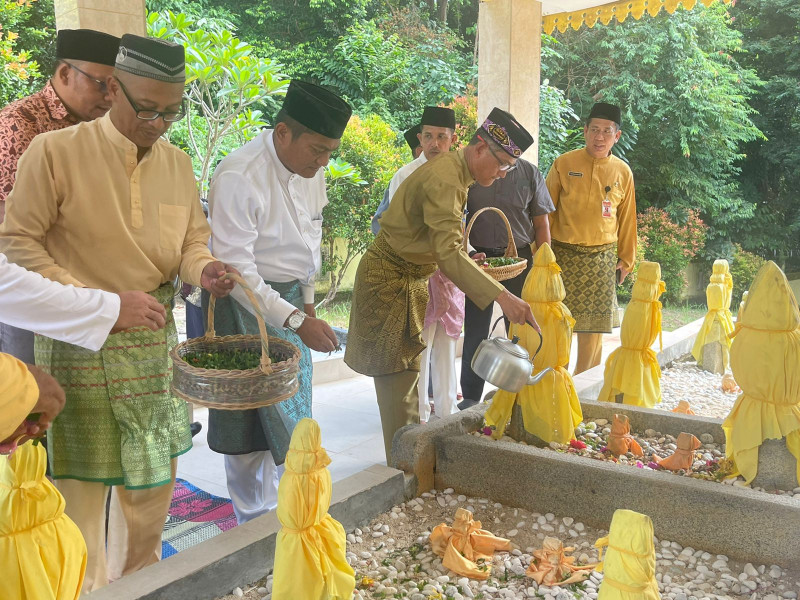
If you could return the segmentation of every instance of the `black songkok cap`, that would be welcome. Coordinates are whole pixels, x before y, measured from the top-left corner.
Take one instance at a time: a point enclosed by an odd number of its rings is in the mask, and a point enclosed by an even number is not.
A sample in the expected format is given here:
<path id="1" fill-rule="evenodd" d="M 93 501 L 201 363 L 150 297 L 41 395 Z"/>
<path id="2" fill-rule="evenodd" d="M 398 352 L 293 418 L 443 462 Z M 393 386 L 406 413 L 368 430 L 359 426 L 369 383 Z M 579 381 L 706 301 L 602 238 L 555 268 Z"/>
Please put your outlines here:
<path id="1" fill-rule="evenodd" d="M 596 103 L 592 108 L 586 123 L 593 118 L 603 119 L 612 121 L 616 123 L 619 128 L 621 125 L 621 111 L 618 106 L 606 103 Z"/>
<path id="2" fill-rule="evenodd" d="M 157 38 L 144 37 L 131 34 L 124 34 L 121 40 L 115 66 L 120 71 L 126 72 L 139 76 L 171 83 L 185 83 L 185 54 L 183 46 Z"/>
<path id="3" fill-rule="evenodd" d="M 421 131 L 421 125 L 418 124 L 413 127 L 404 133 L 404 137 L 407 143 L 411 149 L 413 154 L 415 149 L 421 145 L 418 137 L 417 136 Z"/>
<path id="4" fill-rule="evenodd" d="M 317 85 L 298 80 L 292 80 L 287 90 L 282 108 L 290 117 L 314 132 L 332 139 L 340 139 L 352 113 L 351 107 L 339 96 Z"/>
<path id="5" fill-rule="evenodd" d="M 120 42 L 120 38 L 106 33 L 89 29 L 62 29 L 57 33 L 56 52 L 56 58 L 60 60 L 77 60 L 91 62 L 110 66 L 114 66 Z"/>
<path id="6" fill-rule="evenodd" d="M 455 130 L 456 124 L 455 117 L 455 113 L 452 109 L 443 107 L 425 106 L 423 113 L 421 123 L 422 126 L 427 125 L 432 126 L 449 128 Z"/>
<path id="7" fill-rule="evenodd" d="M 486 134 L 507 153 L 514 158 L 518 158 L 533 144 L 533 138 L 511 114 L 496 107 L 495 106 L 479 129 L 479 134 L 481 130 Z"/>

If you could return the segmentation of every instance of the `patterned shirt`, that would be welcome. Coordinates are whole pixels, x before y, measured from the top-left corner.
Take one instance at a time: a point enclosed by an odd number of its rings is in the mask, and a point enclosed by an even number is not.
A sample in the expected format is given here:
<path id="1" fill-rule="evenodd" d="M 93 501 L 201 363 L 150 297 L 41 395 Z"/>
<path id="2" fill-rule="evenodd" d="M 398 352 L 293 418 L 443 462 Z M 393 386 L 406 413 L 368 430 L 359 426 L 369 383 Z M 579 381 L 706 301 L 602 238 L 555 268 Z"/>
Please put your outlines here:
<path id="1" fill-rule="evenodd" d="M 14 102 L 0 110 L 0 224 L 4 218 L 6 198 L 13 188 L 19 158 L 28 147 L 35 136 L 41 133 L 57 130 L 76 124 L 78 120 L 69 113 L 49 81 L 44 88 L 38 92 Z"/>

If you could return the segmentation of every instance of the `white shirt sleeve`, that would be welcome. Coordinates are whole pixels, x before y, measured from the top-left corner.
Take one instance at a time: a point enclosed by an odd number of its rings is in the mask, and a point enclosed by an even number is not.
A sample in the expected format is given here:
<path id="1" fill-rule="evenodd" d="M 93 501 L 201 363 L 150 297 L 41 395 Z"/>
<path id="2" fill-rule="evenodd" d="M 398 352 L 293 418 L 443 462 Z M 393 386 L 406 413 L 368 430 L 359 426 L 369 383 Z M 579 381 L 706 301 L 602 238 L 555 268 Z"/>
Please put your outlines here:
<path id="1" fill-rule="evenodd" d="M 289 315 L 297 309 L 290 303 L 282 299 L 279 293 L 266 284 L 257 269 L 254 251 L 255 244 L 258 237 L 258 220 L 263 211 L 257 193 L 243 174 L 231 170 L 215 174 L 209 192 L 209 203 L 212 234 L 212 250 L 215 257 L 237 269 L 255 294 L 260 303 L 259 307 L 265 320 L 271 325 L 278 328 L 283 327 Z M 256 314 L 244 291 L 240 286 L 236 286 L 230 294 L 250 312 Z M 275 260 L 281 260 L 280 256 L 275 256 Z"/>
<path id="2" fill-rule="evenodd" d="M 71 285 L 63 285 L 45 278 L 40 275 L 8 262 L 6 256 L 0 253 L 0 321 L 5 323 L 65 342 L 81 346 L 96 351 L 101 348 L 118 318 L 120 309 L 120 299 L 117 294 L 86 288 L 77 288 Z"/>

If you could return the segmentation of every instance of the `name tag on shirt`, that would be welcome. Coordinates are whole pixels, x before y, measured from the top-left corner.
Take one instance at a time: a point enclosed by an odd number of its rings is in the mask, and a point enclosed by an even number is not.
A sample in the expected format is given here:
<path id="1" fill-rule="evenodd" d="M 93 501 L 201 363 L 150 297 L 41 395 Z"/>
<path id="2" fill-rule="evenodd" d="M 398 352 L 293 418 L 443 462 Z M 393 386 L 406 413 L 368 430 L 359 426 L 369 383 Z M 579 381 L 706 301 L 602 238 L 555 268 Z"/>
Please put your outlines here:
<path id="1" fill-rule="evenodd" d="M 579 172 L 574 172 L 570 171 L 569 173 L 568 171 L 568 175 L 572 177 L 583 177 L 583 173 Z"/>
<path id="2" fill-rule="evenodd" d="M 602 216 L 605 218 L 611 218 L 612 216 L 611 207 L 612 209 L 612 204 L 610 200 L 606 197 L 602 202 Z"/>

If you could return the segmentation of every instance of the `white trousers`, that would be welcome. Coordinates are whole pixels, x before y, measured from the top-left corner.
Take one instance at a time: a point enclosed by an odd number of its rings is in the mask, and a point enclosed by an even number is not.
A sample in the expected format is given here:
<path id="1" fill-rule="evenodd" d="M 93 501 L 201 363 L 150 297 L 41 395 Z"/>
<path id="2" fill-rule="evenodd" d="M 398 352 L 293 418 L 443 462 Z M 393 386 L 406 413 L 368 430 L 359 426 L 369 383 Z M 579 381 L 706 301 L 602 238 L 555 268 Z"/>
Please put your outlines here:
<path id="1" fill-rule="evenodd" d="M 420 421 L 429 421 L 431 414 L 428 398 L 428 378 L 431 378 L 433 393 L 435 414 L 440 418 L 458 412 L 457 403 L 457 376 L 455 364 L 457 340 L 449 336 L 441 324 L 435 322 L 423 331 L 422 337 L 427 346 L 421 355 L 420 372 L 420 377 L 418 385 L 419 403 L 419 415 Z"/>
<path id="2" fill-rule="evenodd" d="M 277 467 L 270 451 L 260 451 L 247 454 L 224 456 L 227 485 L 238 524 L 242 524 L 272 510 L 277 507 L 279 479 L 284 470 L 284 466 Z"/>

